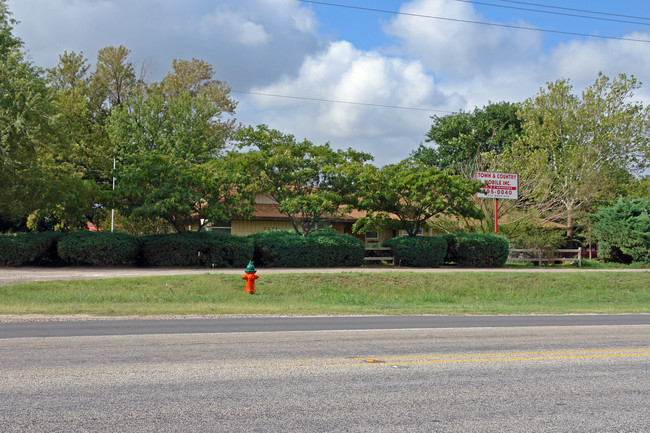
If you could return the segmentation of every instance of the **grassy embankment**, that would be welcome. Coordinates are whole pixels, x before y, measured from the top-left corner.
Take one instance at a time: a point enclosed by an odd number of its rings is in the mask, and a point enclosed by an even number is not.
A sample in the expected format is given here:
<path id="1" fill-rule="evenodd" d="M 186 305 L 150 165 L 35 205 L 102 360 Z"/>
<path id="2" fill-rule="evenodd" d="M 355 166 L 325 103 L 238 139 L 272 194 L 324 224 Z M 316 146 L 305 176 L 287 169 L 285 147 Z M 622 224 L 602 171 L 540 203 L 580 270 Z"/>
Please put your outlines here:
<path id="1" fill-rule="evenodd" d="M 220 314 L 455 314 L 650 313 L 650 272 L 560 272 L 556 273 L 514 272 L 475 272 L 421 273 L 413 272 L 365 273 L 343 272 L 336 274 L 266 274 L 260 270 L 260 279 L 256 281 L 257 295 L 244 295 L 244 283 L 239 275 L 211 275 L 132 278 L 24 283 L 0 286 L 0 314 L 45 314 L 54 315 L 87 314 L 95 315 Z"/>

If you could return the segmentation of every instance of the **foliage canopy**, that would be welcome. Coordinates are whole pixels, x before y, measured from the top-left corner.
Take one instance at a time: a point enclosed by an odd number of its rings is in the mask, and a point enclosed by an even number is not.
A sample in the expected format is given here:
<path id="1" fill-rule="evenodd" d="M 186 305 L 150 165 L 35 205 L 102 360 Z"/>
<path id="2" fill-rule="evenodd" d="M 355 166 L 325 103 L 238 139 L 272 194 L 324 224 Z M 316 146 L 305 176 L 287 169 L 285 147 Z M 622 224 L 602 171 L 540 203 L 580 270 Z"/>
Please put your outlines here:
<path id="1" fill-rule="evenodd" d="M 359 200 L 355 207 L 367 211 L 367 216 L 354 223 L 356 231 L 364 231 L 391 223 L 394 216 L 398 219 L 402 230 L 406 231 L 410 237 L 416 236 L 428 221 L 435 217 L 443 214 L 477 218 L 483 216 L 470 199 L 480 190 L 483 183 L 477 180 L 467 179 L 433 167 L 428 167 L 406 160 L 398 164 L 386 166 L 380 169 L 368 165 L 357 180 Z"/>
<path id="2" fill-rule="evenodd" d="M 324 220 L 342 216 L 345 212 L 344 205 L 350 201 L 351 194 L 355 191 L 354 178 L 351 173 L 356 172 L 367 161 L 371 159 L 370 155 L 350 149 L 345 151 L 332 149 L 329 144 L 315 145 L 307 140 L 298 142 L 293 135 L 283 133 L 260 124 L 257 128 L 249 127 L 242 129 L 237 137 L 241 146 L 251 149 L 247 154 L 247 165 L 256 178 L 256 186 L 258 190 L 267 194 L 278 203 L 280 212 L 288 216 L 296 233 L 305 236 L 318 229 L 318 223 Z"/>

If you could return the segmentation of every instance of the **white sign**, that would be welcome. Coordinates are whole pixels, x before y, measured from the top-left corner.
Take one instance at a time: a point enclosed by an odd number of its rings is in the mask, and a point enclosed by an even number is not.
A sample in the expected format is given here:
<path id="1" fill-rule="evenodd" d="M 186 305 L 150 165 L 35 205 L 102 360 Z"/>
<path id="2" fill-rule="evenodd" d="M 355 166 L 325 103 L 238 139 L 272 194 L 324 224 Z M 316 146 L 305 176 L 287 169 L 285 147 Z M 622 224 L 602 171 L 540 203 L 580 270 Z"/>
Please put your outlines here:
<path id="1" fill-rule="evenodd" d="M 476 175 L 478 180 L 485 182 L 487 185 L 477 195 L 477 197 L 482 198 L 509 199 L 518 199 L 518 175 L 516 174 L 484 172 L 477 172 Z"/>

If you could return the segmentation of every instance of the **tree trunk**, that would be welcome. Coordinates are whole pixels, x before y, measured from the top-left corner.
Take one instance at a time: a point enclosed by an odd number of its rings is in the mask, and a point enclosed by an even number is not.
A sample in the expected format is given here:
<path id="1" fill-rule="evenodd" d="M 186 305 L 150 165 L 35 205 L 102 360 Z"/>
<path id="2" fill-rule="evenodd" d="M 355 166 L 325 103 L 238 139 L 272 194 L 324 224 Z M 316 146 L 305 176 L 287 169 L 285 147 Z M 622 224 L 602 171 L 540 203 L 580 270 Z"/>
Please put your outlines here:
<path id="1" fill-rule="evenodd" d="M 571 213 L 569 213 L 567 217 L 567 236 L 568 242 L 572 242 L 573 234 L 574 236 L 573 218 Z"/>

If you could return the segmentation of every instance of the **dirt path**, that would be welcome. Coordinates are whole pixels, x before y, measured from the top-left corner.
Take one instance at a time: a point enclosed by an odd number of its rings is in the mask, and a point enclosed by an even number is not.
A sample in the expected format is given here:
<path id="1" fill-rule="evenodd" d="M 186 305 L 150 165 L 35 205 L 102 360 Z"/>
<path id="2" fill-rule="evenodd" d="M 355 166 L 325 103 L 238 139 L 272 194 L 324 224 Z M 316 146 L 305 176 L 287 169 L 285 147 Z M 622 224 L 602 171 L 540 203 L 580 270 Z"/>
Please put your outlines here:
<path id="1" fill-rule="evenodd" d="M 18 268 L 0 268 L 0 285 L 33 281 L 71 280 L 86 279 L 178 275 L 226 274 L 244 274 L 244 269 L 212 269 L 168 268 L 101 267 L 71 267 L 55 268 L 33 267 L 22 267 Z M 259 274 L 298 273 L 330 273 L 353 272 L 505 272 L 643 272 L 650 272 L 650 269 L 589 269 L 569 268 L 565 269 L 557 268 L 525 268 L 521 269 L 501 268 L 484 269 L 480 268 L 463 268 L 451 267 L 429 268 L 389 267 L 371 266 L 373 267 L 349 268 L 262 268 L 258 269 Z"/>

